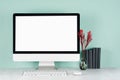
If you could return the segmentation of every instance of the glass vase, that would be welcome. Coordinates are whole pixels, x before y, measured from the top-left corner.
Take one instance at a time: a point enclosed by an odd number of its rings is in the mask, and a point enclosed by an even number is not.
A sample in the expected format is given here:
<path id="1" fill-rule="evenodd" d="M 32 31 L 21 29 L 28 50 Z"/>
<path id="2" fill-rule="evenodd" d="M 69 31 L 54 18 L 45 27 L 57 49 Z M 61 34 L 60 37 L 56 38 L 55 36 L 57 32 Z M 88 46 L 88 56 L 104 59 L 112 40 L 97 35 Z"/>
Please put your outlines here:
<path id="1" fill-rule="evenodd" d="M 83 50 L 81 56 L 80 69 L 82 70 L 86 70 L 87 69 L 87 65 L 85 60 L 85 56 L 86 50 Z"/>
<path id="2" fill-rule="evenodd" d="M 86 65 L 85 61 L 81 61 L 80 64 L 80 69 L 82 70 L 86 70 L 87 68 L 87 63 Z"/>

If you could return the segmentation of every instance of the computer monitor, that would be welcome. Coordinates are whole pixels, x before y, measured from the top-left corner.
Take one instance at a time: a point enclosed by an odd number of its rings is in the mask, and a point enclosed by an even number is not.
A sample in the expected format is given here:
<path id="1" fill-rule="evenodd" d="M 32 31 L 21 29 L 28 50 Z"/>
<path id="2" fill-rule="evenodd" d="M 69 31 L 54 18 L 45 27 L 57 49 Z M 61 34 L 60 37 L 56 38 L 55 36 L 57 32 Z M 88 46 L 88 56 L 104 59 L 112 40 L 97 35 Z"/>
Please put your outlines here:
<path id="1" fill-rule="evenodd" d="M 41 65 L 43 61 L 43 65 L 53 65 L 52 62 L 57 61 L 79 61 L 80 59 L 79 35 L 78 35 L 80 24 L 79 16 L 80 17 L 78 13 L 14 13 L 13 16 L 13 57 L 14 61 L 41 61 Z M 46 61 L 47 63 L 47 64 L 45 63 Z"/>

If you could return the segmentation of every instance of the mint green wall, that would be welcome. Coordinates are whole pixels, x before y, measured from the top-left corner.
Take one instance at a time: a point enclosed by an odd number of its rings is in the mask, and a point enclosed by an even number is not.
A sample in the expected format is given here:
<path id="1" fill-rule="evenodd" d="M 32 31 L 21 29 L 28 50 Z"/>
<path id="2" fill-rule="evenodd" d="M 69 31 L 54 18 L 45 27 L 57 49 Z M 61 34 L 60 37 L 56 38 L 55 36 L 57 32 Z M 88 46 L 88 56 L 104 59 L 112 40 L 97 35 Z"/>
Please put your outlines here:
<path id="1" fill-rule="evenodd" d="M 81 14 L 81 28 L 85 30 L 86 32 L 89 30 L 91 30 L 93 34 L 93 40 L 89 47 L 101 47 L 102 49 L 101 62 L 101 66 L 104 67 L 120 67 L 120 57 L 119 59 L 120 53 L 120 29 L 120 0 L 0 0 L 0 68 L 13 68 L 32 67 L 37 67 L 37 62 L 27 63 L 29 62 L 13 62 L 12 57 L 12 14 L 15 13 L 27 12 L 28 13 L 38 13 L 57 12 L 77 12 Z M 56 63 L 56 66 L 59 67 L 78 67 L 78 62 L 72 63 L 68 62 L 70 63 Z"/>

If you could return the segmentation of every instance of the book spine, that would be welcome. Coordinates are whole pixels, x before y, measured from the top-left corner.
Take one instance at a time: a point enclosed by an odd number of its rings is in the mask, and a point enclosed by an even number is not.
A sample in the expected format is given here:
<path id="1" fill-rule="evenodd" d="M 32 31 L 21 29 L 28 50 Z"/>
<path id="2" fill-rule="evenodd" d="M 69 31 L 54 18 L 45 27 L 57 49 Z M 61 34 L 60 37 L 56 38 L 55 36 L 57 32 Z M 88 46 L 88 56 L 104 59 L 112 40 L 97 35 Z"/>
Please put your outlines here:
<path id="1" fill-rule="evenodd" d="M 90 59 L 89 55 L 90 57 L 89 51 L 88 49 L 88 65 L 87 65 L 89 69 L 90 67 Z"/>
<path id="2" fill-rule="evenodd" d="M 100 68 L 100 62 L 101 52 L 101 48 L 98 48 L 98 67 L 96 68 Z"/>
<path id="3" fill-rule="evenodd" d="M 95 68 L 99 67 L 98 66 L 98 52 L 97 48 L 95 48 L 96 56 L 96 64 L 95 62 L 96 66 Z"/>
<path id="4" fill-rule="evenodd" d="M 95 50 L 97 49 L 93 48 L 92 50 L 92 54 L 93 58 L 92 56 L 92 62 L 93 64 L 92 65 L 95 70 L 96 66 L 96 51 Z"/>
<path id="5" fill-rule="evenodd" d="M 89 61 L 89 68 L 92 68 L 92 49 L 89 49 L 89 55 L 88 53 L 89 57 L 88 59 Z"/>
<path id="6" fill-rule="evenodd" d="M 96 68 L 99 69 L 100 67 L 100 58 L 101 48 L 96 48 L 95 52 L 96 50 Z"/>

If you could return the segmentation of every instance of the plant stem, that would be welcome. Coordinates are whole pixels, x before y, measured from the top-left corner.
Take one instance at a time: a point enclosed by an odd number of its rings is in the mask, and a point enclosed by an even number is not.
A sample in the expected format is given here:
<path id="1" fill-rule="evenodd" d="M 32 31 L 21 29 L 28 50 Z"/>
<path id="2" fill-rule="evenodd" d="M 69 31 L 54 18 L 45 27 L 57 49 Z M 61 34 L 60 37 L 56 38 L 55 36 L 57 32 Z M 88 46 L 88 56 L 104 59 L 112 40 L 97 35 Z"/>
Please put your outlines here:
<path id="1" fill-rule="evenodd" d="M 85 61 L 85 50 L 82 50 L 82 61 Z"/>

